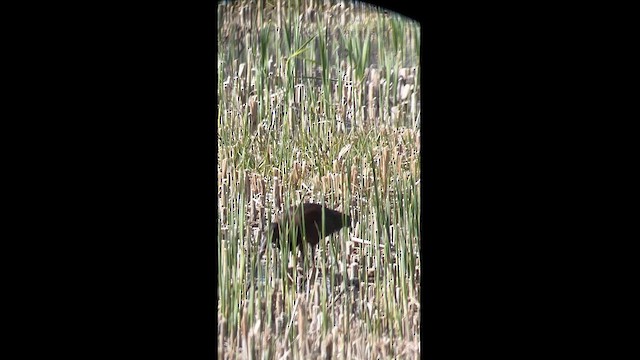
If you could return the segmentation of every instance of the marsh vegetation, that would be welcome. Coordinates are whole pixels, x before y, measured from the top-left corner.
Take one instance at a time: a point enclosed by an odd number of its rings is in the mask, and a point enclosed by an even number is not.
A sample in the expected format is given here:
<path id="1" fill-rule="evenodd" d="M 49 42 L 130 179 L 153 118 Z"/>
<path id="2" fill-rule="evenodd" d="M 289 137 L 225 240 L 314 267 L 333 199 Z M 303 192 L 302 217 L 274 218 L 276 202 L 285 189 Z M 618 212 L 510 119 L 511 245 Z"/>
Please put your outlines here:
<path id="1" fill-rule="evenodd" d="M 220 358 L 280 359 L 289 358 L 419 359 L 420 328 L 420 175 L 420 30 L 418 22 L 361 3 L 308 0 L 242 1 L 221 2 L 218 6 L 218 116 L 218 237 L 218 351 Z M 352 225 L 320 241 L 316 254 L 317 276 L 312 276 L 310 256 L 300 257 L 284 248 L 269 247 L 261 258 L 258 249 L 269 225 L 291 207 L 304 202 L 319 203 L 348 215 Z"/>

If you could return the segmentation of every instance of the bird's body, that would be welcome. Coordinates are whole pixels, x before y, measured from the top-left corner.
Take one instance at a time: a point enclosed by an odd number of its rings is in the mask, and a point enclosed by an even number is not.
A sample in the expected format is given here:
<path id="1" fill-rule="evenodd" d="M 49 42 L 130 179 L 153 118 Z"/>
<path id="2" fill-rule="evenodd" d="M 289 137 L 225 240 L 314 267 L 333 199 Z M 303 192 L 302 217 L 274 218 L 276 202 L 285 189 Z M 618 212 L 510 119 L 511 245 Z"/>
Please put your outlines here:
<path id="1" fill-rule="evenodd" d="M 319 204 L 311 203 L 305 203 L 296 207 L 292 207 L 279 221 L 271 224 L 270 229 L 273 244 L 280 248 L 281 240 L 281 236 L 285 244 L 289 244 L 291 252 L 295 250 L 292 236 L 286 236 L 289 234 L 296 234 L 296 244 L 302 249 L 301 244 L 305 243 L 311 247 L 313 260 L 315 253 L 315 248 L 324 233 L 324 236 L 328 236 L 338 231 L 343 227 L 351 225 L 351 220 L 349 216 L 338 211 L 327 208 Z M 260 256 L 265 252 L 267 242 L 265 238 L 260 251 Z M 324 231 L 322 231 L 323 218 L 321 217 L 324 209 Z"/>

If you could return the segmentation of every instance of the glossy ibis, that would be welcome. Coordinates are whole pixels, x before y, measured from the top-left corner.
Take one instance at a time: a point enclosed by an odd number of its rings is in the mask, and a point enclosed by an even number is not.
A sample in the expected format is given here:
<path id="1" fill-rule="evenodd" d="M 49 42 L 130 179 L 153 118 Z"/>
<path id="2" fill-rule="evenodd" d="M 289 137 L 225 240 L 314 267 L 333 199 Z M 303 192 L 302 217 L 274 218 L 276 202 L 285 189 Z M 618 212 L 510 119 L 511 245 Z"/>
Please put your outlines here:
<path id="1" fill-rule="evenodd" d="M 343 227 L 351 225 L 351 218 L 347 215 L 335 210 L 330 209 L 319 204 L 311 203 L 304 203 L 292 208 L 282 216 L 283 217 L 269 227 L 272 237 L 272 241 L 279 249 L 280 245 L 280 237 L 283 236 L 286 243 L 290 243 L 290 252 L 295 250 L 291 237 L 287 236 L 287 223 L 290 232 L 296 231 L 297 235 L 296 240 L 296 244 L 301 244 L 304 242 L 311 247 L 312 259 L 315 269 L 315 248 L 323 235 L 328 236 L 338 231 Z M 266 250 L 267 239 L 265 238 L 262 243 L 260 251 L 260 258 Z M 322 213 L 324 209 L 324 231 L 321 231 L 322 223 Z"/>

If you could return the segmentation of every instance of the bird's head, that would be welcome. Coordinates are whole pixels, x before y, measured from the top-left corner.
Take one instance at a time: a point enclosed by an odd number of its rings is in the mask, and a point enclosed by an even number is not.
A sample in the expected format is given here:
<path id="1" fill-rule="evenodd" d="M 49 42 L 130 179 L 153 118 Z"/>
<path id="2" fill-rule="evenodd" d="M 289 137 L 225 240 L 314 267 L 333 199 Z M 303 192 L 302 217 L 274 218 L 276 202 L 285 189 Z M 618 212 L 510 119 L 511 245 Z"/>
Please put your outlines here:
<path id="1" fill-rule="evenodd" d="M 352 225 L 352 221 L 350 216 L 348 215 L 346 215 L 345 218 L 345 226 L 347 227 L 351 227 Z"/>

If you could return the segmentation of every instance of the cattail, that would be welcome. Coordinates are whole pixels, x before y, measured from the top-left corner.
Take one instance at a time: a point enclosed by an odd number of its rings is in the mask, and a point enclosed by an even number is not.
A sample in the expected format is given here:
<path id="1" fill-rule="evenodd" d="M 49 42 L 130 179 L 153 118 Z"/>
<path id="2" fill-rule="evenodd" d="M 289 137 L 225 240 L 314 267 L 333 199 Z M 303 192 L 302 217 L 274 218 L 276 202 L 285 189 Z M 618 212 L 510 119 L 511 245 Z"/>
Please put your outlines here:
<path id="1" fill-rule="evenodd" d="M 253 132 L 256 130 L 258 123 L 258 108 L 257 95 L 252 95 L 249 97 L 248 106 L 248 115 L 251 132 Z"/>
<path id="2" fill-rule="evenodd" d="M 370 281 L 371 280 L 374 278 L 375 274 L 375 268 L 372 267 L 372 268 L 367 269 L 367 277 Z M 372 292 L 368 295 L 370 295 L 370 298 L 374 298 L 374 293 Z M 370 290 L 375 290 L 372 288 L 370 288 Z"/>
<path id="3" fill-rule="evenodd" d="M 305 178 L 307 173 L 307 164 L 305 160 L 302 160 L 301 164 L 301 168 L 300 172 L 301 178 Z"/>
<path id="4" fill-rule="evenodd" d="M 270 301 L 270 310 L 272 315 L 277 315 L 279 312 L 278 302 L 277 291 L 274 290 L 271 294 Z M 273 327 L 276 324 L 272 321 L 271 325 L 272 325 L 272 330 L 276 330 Z"/>
<path id="5" fill-rule="evenodd" d="M 298 186 L 298 182 L 299 178 L 298 169 L 299 165 L 297 161 L 298 160 L 294 161 L 290 176 L 290 183 L 293 188 L 297 188 Z"/>
<path id="6" fill-rule="evenodd" d="M 354 278 L 356 278 L 359 270 L 359 266 L 358 262 L 355 261 L 350 264 L 350 266 L 348 272 L 349 277 L 353 279 Z"/>
<path id="7" fill-rule="evenodd" d="M 362 174 L 363 180 L 363 186 L 365 189 L 369 189 L 370 183 L 369 172 L 369 168 L 370 167 L 367 166 L 363 167 L 363 176 Z"/>
<path id="8" fill-rule="evenodd" d="M 244 191 L 245 201 L 250 201 L 251 197 L 251 177 L 249 173 L 245 171 L 243 171 L 244 188 L 245 190 Z"/>
<path id="9" fill-rule="evenodd" d="M 265 179 L 261 176 L 259 174 L 258 190 L 259 194 L 265 194 L 265 187 L 266 189 Z"/>
<path id="10" fill-rule="evenodd" d="M 223 179 L 227 177 L 227 172 L 228 158 L 226 158 L 222 160 L 221 169 L 222 169 L 221 174 L 222 172 L 222 177 Z"/>
<path id="11" fill-rule="evenodd" d="M 409 162 L 410 172 L 414 179 L 417 179 L 416 162 L 415 160 Z"/>
<path id="12" fill-rule="evenodd" d="M 337 196 L 338 196 L 337 201 L 341 201 L 342 197 L 342 189 L 343 185 L 345 185 L 343 181 L 343 176 L 342 172 L 341 172 L 334 175 L 334 189 L 336 190 Z"/>
<path id="13" fill-rule="evenodd" d="M 328 334 L 323 342 L 322 346 L 321 355 L 323 359 L 326 359 L 330 360 L 332 358 L 333 348 L 333 334 Z"/>
<path id="14" fill-rule="evenodd" d="M 328 175 L 326 175 L 321 178 L 322 184 L 322 190 L 324 194 L 328 193 L 330 187 L 329 183 L 329 179 Z"/>
<path id="15" fill-rule="evenodd" d="M 298 328 L 299 342 L 299 346 L 301 353 L 301 358 L 306 355 L 306 333 L 307 335 L 306 328 L 306 323 L 307 319 L 306 310 L 306 302 L 301 294 L 298 298 Z"/>
<path id="16" fill-rule="evenodd" d="M 221 224 L 226 222 L 224 217 L 225 213 L 224 208 L 225 210 L 225 204 L 227 204 L 227 198 L 228 188 L 227 184 L 223 181 L 220 185 L 220 192 L 219 211 Z"/>
<path id="17" fill-rule="evenodd" d="M 386 125 L 384 124 L 382 125 L 381 126 L 379 132 L 382 139 L 386 138 L 388 133 L 388 129 Z"/>
<path id="18" fill-rule="evenodd" d="M 320 179 L 319 175 L 315 174 L 312 179 L 311 182 L 311 190 L 315 192 L 316 190 L 316 189 L 320 188 L 322 184 Z"/>
<path id="19" fill-rule="evenodd" d="M 386 146 L 382 149 L 381 160 L 380 158 L 381 164 L 380 163 L 381 168 L 381 172 L 382 188 L 383 193 L 386 193 L 387 184 L 388 176 L 387 167 L 389 160 L 389 150 L 387 146 Z"/>
<path id="20" fill-rule="evenodd" d="M 250 200 L 250 204 L 249 223 L 252 224 L 256 219 L 257 221 L 257 214 L 256 203 L 252 197 Z"/>
<path id="21" fill-rule="evenodd" d="M 273 201 L 274 209 L 278 210 L 281 206 L 282 202 L 282 187 L 280 183 L 280 181 L 278 177 L 274 175 L 273 182 Z"/>
<path id="22" fill-rule="evenodd" d="M 262 201 L 262 195 L 259 195 L 256 202 L 257 204 L 258 212 L 259 226 L 260 232 L 263 232 L 265 227 L 266 222 L 265 217 L 265 207 Z"/>
<path id="23" fill-rule="evenodd" d="M 400 133 L 396 138 L 396 153 L 401 154 L 402 154 L 405 152 L 405 148 L 403 136 Z"/>
<path id="24" fill-rule="evenodd" d="M 224 337 L 227 335 L 227 320 L 223 318 L 219 320 L 219 328 L 218 333 L 222 339 Z"/>
<path id="25" fill-rule="evenodd" d="M 240 329 L 241 333 L 239 335 L 243 344 L 243 348 L 245 348 L 246 350 L 247 345 L 246 343 L 248 335 L 247 326 L 248 311 L 248 307 L 245 305 L 242 312 L 241 322 L 241 326 Z"/>
<path id="26" fill-rule="evenodd" d="M 350 172 L 351 179 L 350 177 L 351 183 L 351 192 L 356 194 L 358 175 L 358 169 L 356 165 L 354 164 L 352 164 Z"/>
<path id="27" fill-rule="evenodd" d="M 284 330 L 284 313 L 280 313 L 279 317 L 278 315 L 275 322 L 275 330 L 276 334 L 281 334 Z"/>
<path id="28" fill-rule="evenodd" d="M 263 192 L 263 179 L 261 175 L 257 173 L 254 173 L 253 184 L 254 193 L 258 196 L 262 196 Z"/>

